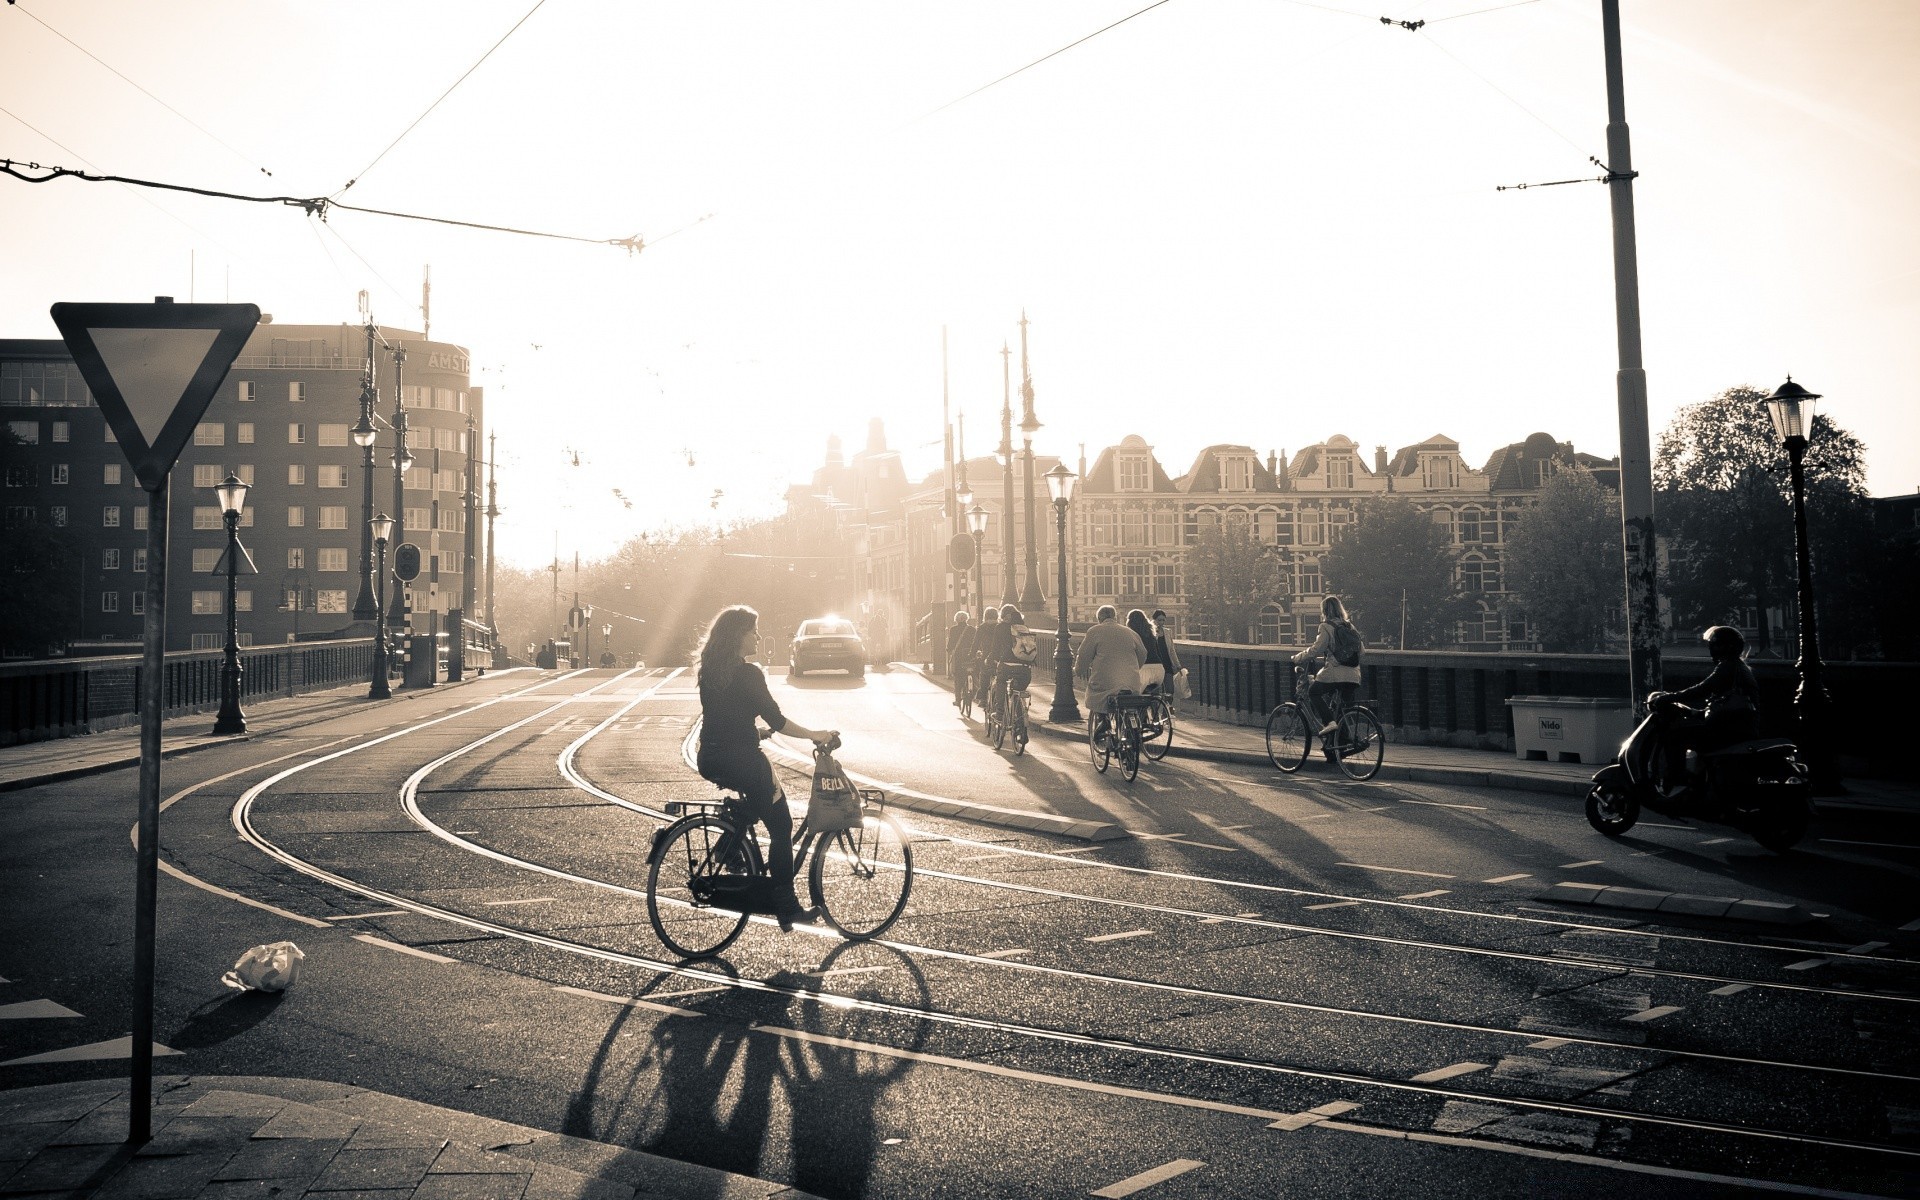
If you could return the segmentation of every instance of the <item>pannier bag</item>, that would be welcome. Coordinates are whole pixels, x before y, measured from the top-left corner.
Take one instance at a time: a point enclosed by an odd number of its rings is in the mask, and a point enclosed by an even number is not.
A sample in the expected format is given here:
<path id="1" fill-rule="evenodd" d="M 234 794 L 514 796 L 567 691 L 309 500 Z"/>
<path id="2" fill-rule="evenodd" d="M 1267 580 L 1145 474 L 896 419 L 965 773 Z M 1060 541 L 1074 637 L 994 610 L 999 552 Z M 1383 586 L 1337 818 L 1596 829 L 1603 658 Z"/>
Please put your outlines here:
<path id="1" fill-rule="evenodd" d="M 831 755 L 817 755 L 809 802 L 807 818 L 810 829 L 827 831 L 848 829 L 861 824 L 861 796 Z"/>

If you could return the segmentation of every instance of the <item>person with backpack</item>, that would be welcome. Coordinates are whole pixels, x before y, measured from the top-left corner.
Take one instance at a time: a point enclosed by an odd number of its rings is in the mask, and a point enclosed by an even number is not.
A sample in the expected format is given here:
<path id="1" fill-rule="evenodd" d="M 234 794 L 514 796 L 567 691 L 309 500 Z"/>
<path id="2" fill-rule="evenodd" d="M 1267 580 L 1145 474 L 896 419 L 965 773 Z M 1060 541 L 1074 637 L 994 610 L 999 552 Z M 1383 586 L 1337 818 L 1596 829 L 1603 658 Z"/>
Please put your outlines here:
<path id="1" fill-rule="evenodd" d="M 963 609 L 956 612 L 947 634 L 946 645 L 947 665 L 954 695 L 953 701 L 956 707 L 960 705 L 960 698 L 971 684 L 971 670 L 976 632 L 972 626 L 970 614 Z"/>
<path id="2" fill-rule="evenodd" d="M 1343 707 L 1354 703 L 1361 677 L 1362 639 L 1350 620 L 1342 602 L 1336 595 L 1326 595 L 1322 603 L 1322 618 L 1314 644 L 1292 657 L 1295 663 L 1322 662 L 1308 690 L 1305 706 L 1311 716 L 1318 718 L 1321 713 L 1320 700 L 1329 694 L 1338 693 Z M 1335 731 L 1336 724 L 1330 707 L 1318 734 L 1325 737 Z"/>
<path id="3" fill-rule="evenodd" d="M 989 698 L 989 687 L 996 665 L 1007 652 L 1010 632 L 1001 626 L 999 609 L 988 606 L 976 631 L 973 647 L 975 668 L 974 673 L 975 703 L 984 710 Z"/>
<path id="4" fill-rule="evenodd" d="M 982 650 L 988 655 L 986 669 L 993 678 L 987 702 L 992 705 L 1010 685 L 1017 691 L 1030 687 L 1032 666 L 1038 655 L 1037 634 L 1023 623 L 1024 617 L 1016 605 L 1009 603 L 1000 607 L 999 633 Z"/>

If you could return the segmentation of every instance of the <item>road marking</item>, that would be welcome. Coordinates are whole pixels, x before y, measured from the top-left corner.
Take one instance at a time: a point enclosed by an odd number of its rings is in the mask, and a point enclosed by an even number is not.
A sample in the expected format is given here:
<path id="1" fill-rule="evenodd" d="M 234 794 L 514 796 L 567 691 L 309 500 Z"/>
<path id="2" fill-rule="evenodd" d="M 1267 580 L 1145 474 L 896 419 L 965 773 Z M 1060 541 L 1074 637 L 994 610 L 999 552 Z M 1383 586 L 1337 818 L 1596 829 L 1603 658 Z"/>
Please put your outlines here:
<path id="1" fill-rule="evenodd" d="M 48 999 L 37 999 L 29 1001 L 0 1005 L 0 1020 L 79 1017 L 83 1015 Z"/>
<path id="2" fill-rule="evenodd" d="M 1336 1101 L 1291 1115 L 1269 1124 L 1267 1128 L 1288 1131 L 1298 1130 L 1305 1127 L 1354 1110 L 1360 1107 L 1358 1103 L 1343 1101 Z"/>
<path id="3" fill-rule="evenodd" d="M 1403 895 L 1397 898 L 1409 900 L 1433 898 L 1451 893 L 1449 889 L 1436 889 L 1433 890 Z"/>
<path id="4" fill-rule="evenodd" d="M 1706 846 L 1721 844 L 1734 841 L 1732 837 L 1719 837 L 1704 840 L 1699 844 Z"/>
<path id="5" fill-rule="evenodd" d="M 1900 927 L 1900 931 L 1905 932 L 1911 932 L 1920 931 L 1920 919 L 1916 919 Z"/>
<path id="6" fill-rule="evenodd" d="M 1484 806 L 1480 806 L 1464 804 L 1426 801 L 1406 799 L 1400 803 L 1427 806 L 1442 807 L 1475 811 L 1488 811 Z"/>
<path id="7" fill-rule="evenodd" d="M 1016 947 L 981 953 L 978 957 L 990 959 L 1002 959 L 1032 953 L 1028 948 Z"/>
<path id="8" fill-rule="evenodd" d="M 1152 936 L 1155 931 L 1148 929 L 1137 929 L 1135 930 L 1087 937 L 1082 940 L 1092 943 L 1108 942 L 1145 936 Z"/>
<path id="9" fill-rule="evenodd" d="M 336 916 L 328 919 L 335 922 L 357 920 L 399 915 L 408 915 L 408 910 L 383 910 L 374 912 Z"/>
<path id="10" fill-rule="evenodd" d="M 1533 877 L 1530 873 L 1517 873 L 1483 880 L 1483 884 L 1503 884 Z"/>
<path id="11" fill-rule="evenodd" d="M 1339 814 L 1331 813 L 1318 813 L 1294 819 L 1297 821 L 1307 821 L 1331 818 Z"/>
<path id="12" fill-rule="evenodd" d="M 1091 853 L 1108 848 L 1103 844 L 1082 847 L 1075 847 L 1049 850 L 1048 853 L 1060 855 L 1070 855 Z"/>
<path id="13" fill-rule="evenodd" d="M 1529 1043 L 1527 1048 L 1538 1050 L 1550 1050 L 1571 1044 L 1571 1039 L 1556 1037 L 1549 1037 L 1533 1043 Z"/>
<path id="14" fill-rule="evenodd" d="M 1412 1082 L 1426 1083 L 1443 1081 L 1451 1078 L 1487 1069 L 1489 1064 L 1473 1062 L 1462 1062 L 1416 1075 L 1410 1078 Z"/>
<path id="15" fill-rule="evenodd" d="M 396 951 L 431 961 L 442 963 L 454 963 L 455 959 L 415 948 L 367 934 L 353 935 L 355 940 L 386 949 Z"/>
<path id="16" fill-rule="evenodd" d="M 1599 865 L 1604 865 L 1604 860 L 1586 860 L 1582 861 L 1561 864 L 1560 869 L 1573 869 Z"/>
<path id="17" fill-rule="evenodd" d="M 550 903 L 557 902 L 555 897 L 536 897 L 526 899 L 504 900 L 484 902 L 484 906 L 491 906 L 495 907 Z"/>
<path id="18" fill-rule="evenodd" d="M 956 857 L 955 862 L 976 862 L 1010 856 L 1005 852 L 999 851 L 987 853 Z"/>
<path id="19" fill-rule="evenodd" d="M 476 830 L 471 830 L 463 831 L 455 830 L 454 833 L 459 836 L 478 836 L 480 831 Z"/>
<path id="20" fill-rule="evenodd" d="M 1636 823 L 1643 826 L 1683 830 L 1693 830 L 1697 828 L 1693 826 L 1656 823 L 1642 820 Z"/>
<path id="21" fill-rule="evenodd" d="M 705 994 L 732 991 L 732 985 L 715 985 L 707 987 L 694 988 L 670 992 L 654 993 L 650 994 L 649 998 L 655 1000 L 686 997 Z"/>
<path id="22" fill-rule="evenodd" d="M 1783 969 L 1789 971 L 1801 971 L 1810 970 L 1828 964 L 1832 959 L 1824 957 L 1815 957 L 1786 965 Z"/>
<path id="23" fill-rule="evenodd" d="M 1304 911 L 1317 911 L 1361 904 L 1361 901 L 1350 899 L 1304 906 Z"/>
<path id="24" fill-rule="evenodd" d="M 1256 827 L 1254 825 L 1246 824 L 1238 824 L 1234 825 L 1217 827 L 1220 832 L 1232 832 Z"/>
<path id="25" fill-rule="evenodd" d="M 1109 1200 L 1128 1196 L 1206 1165 L 1201 1160 L 1177 1159 L 1162 1165 L 1094 1191 L 1089 1195 Z"/>
<path id="26" fill-rule="evenodd" d="M 1741 983 L 1734 983 L 1714 989 L 1707 994 L 1715 996 L 1731 996 L 1749 989 L 1753 985 Z"/>
<path id="27" fill-rule="evenodd" d="M 1455 879 L 1456 875 L 1391 867 L 1347 862 L 1338 862 L 1337 865 L 1369 870 L 1441 879 Z"/>
<path id="28" fill-rule="evenodd" d="M 0 1066 L 125 1059 L 131 1057 L 132 1045 L 131 1034 L 116 1039 L 41 1053 L 0 1062 Z M 176 1055 L 183 1053 L 156 1042 L 151 1044 L 153 1056 Z"/>
<path id="29" fill-rule="evenodd" d="M 1622 1018 L 1627 1022 L 1649 1022 L 1682 1010 L 1682 1006 L 1668 1005 L 1662 1005 L 1649 1008 Z"/>
<path id="30" fill-rule="evenodd" d="M 822 979 L 833 977 L 881 972 L 892 970 L 891 966 L 882 964 L 869 966 L 842 968 L 827 970 L 817 970 L 802 973 L 804 977 Z"/>
<path id="31" fill-rule="evenodd" d="M 1889 943 L 1882 941 L 1869 941 L 1853 947 L 1845 952 L 1851 954 L 1868 954 L 1879 949 L 1886 947 Z"/>
<path id="32" fill-rule="evenodd" d="M 1821 838 L 1821 843 L 1904 850 L 1920 850 L 1920 845 L 1851 840 Z"/>

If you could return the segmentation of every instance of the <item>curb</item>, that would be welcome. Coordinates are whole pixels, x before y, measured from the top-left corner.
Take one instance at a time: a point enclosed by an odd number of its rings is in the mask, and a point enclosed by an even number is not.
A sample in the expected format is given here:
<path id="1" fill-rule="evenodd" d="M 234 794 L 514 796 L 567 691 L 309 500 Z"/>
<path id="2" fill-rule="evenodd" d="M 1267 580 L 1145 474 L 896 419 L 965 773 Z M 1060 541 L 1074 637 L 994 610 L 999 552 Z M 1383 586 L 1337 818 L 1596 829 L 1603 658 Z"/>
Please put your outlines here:
<path id="1" fill-rule="evenodd" d="M 1553 902 L 1640 911 L 1722 918 L 1778 925 L 1799 925 L 1814 921 L 1815 917 L 1797 904 L 1744 899 L 1726 896 L 1712 897 L 1588 883 L 1560 882 L 1534 898 Z"/>

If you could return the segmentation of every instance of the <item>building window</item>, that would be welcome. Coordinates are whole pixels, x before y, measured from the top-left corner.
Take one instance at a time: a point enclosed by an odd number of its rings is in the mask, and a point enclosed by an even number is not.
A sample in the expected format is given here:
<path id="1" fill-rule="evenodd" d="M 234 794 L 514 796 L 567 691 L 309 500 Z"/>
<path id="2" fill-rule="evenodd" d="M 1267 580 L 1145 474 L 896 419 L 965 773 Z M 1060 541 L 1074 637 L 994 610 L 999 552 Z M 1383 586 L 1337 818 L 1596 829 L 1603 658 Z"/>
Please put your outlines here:
<path id="1" fill-rule="evenodd" d="M 205 574 L 214 571 L 219 562 L 221 551 L 217 548 L 193 548 L 192 553 L 192 571 L 197 574 Z"/>
<path id="2" fill-rule="evenodd" d="M 1122 514 L 1122 544 L 1128 546 L 1143 546 L 1147 544 L 1147 514 L 1140 510 L 1128 510 Z M 443 512 L 443 516 L 451 514 Z"/>
<path id="3" fill-rule="evenodd" d="M 1121 594 L 1130 597 L 1142 597 L 1146 594 L 1150 577 L 1150 566 L 1144 561 L 1132 560 L 1121 564 Z"/>
<path id="4" fill-rule="evenodd" d="M 1318 561 L 1303 561 L 1295 565 L 1295 595 L 1308 598 L 1316 597 L 1322 595 L 1322 583 L 1320 565 Z"/>
<path id="5" fill-rule="evenodd" d="M 108 613 L 118 613 L 120 608 L 120 594 L 116 591 L 101 592 L 101 611 Z"/>
<path id="6" fill-rule="evenodd" d="M 120 566 L 120 551 L 116 548 L 107 548 L 102 551 L 102 570 L 118 570 Z"/>
<path id="7" fill-rule="evenodd" d="M 297 422 L 288 424 L 288 444 L 304 444 L 306 440 L 305 424 Z"/>
<path id="8" fill-rule="evenodd" d="M 1110 510 L 1100 510 L 1091 514 L 1092 544 L 1096 546 L 1112 546 L 1115 540 L 1115 514 Z"/>
<path id="9" fill-rule="evenodd" d="M 315 611 L 324 614 L 343 614 L 347 612 L 347 593 L 345 589 L 318 589 L 315 593 Z"/>
<path id="10" fill-rule="evenodd" d="M 1178 512 L 1171 508 L 1156 510 L 1153 515 L 1153 544 L 1157 546 L 1175 546 L 1179 544 L 1178 535 Z"/>
<path id="11" fill-rule="evenodd" d="M 321 572 L 346 572 L 348 568 L 348 551 L 344 548 L 320 548 L 317 553 L 317 570 Z"/>
<path id="12" fill-rule="evenodd" d="M 1479 543 L 1483 541 L 1482 528 L 1483 514 L 1481 510 L 1474 508 L 1460 510 L 1457 518 L 1455 528 L 1458 541 L 1462 543 Z"/>
<path id="13" fill-rule="evenodd" d="M 37 510 L 34 506 L 26 505 L 10 505 L 4 507 L 4 526 L 8 528 L 16 528 L 33 523 L 37 518 Z"/>
<path id="14" fill-rule="evenodd" d="M 239 402 L 252 402 L 256 400 L 257 392 L 256 393 L 257 384 L 253 381 L 238 381 L 237 386 L 237 398 Z"/>
<path id="15" fill-rule="evenodd" d="M 192 518 L 192 528 L 198 531 L 211 531 L 223 529 L 223 513 L 218 506 L 201 505 L 193 507 Z"/>
<path id="16" fill-rule="evenodd" d="M 25 444 L 40 444 L 39 421 L 8 421 L 7 425 L 8 431 Z"/>
<path id="17" fill-rule="evenodd" d="M 1307 507 L 1299 511 L 1299 540 L 1301 545 L 1316 546 L 1325 544 L 1324 513 L 1318 507 Z"/>
<path id="18" fill-rule="evenodd" d="M 241 613 L 251 612 L 253 608 L 253 592 L 249 589 L 237 589 L 235 593 L 235 611 Z M 243 634 L 239 636 L 244 639 L 249 635 Z"/>
<path id="19" fill-rule="evenodd" d="M 1327 513 L 1329 544 L 1337 544 L 1344 539 L 1353 524 L 1354 514 L 1349 508 L 1333 508 Z"/>
<path id="20" fill-rule="evenodd" d="M 103 466 L 103 484 L 108 485 L 119 485 L 121 481 L 121 465 L 116 463 L 108 463 Z"/>
<path id="21" fill-rule="evenodd" d="M 59 463 L 50 465 L 49 472 L 49 483 L 55 485 L 66 485 L 69 481 L 69 465 L 64 463 Z"/>
<path id="22" fill-rule="evenodd" d="M 191 650 L 213 650 L 222 648 L 222 638 L 220 634 L 214 633 L 193 633 L 191 637 Z"/>
<path id="23" fill-rule="evenodd" d="M 347 484 L 347 467 L 339 465 L 319 465 L 316 469 L 316 478 L 317 486 L 321 488 L 345 488 Z"/>
<path id="24" fill-rule="evenodd" d="M 51 440 L 55 443 L 65 443 L 70 441 L 70 422 L 62 420 L 51 421 Z"/>
<path id="25" fill-rule="evenodd" d="M 321 506 L 318 511 L 318 519 L 317 528 L 325 530 L 344 530 L 347 526 L 347 510 L 345 506 Z"/>
<path id="26" fill-rule="evenodd" d="M 1150 459 L 1138 456 L 1129 456 L 1119 459 L 1119 489 L 1123 491 L 1145 491 L 1151 488 Z"/>
<path id="27" fill-rule="evenodd" d="M 423 507 L 410 507 L 405 510 L 405 527 L 417 530 L 427 530 L 430 526 L 430 509 Z"/>
<path id="28" fill-rule="evenodd" d="M 1093 595 L 1103 597 L 1112 597 L 1115 593 L 1115 566 L 1111 563 L 1098 563 L 1092 567 Z"/>
<path id="29" fill-rule="evenodd" d="M 1222 459 L 1222 489 L 1229 491 L 1245 491 L 1252 489 L 1252 460 L 1245 456 L 1233 456 Z"/>
<path id="30" fill-rule="evenodd" d="M 1154 582 L 1153 591 L 1160 598 L 1179 596 L 1178 573 L 1176 564 L 1163 562 L 1153 565 Z"/>
<path id="31" fill-rule="evenodd" d="M 255 440 L 255 426 L 253 422 L 237 422 L 236 427 L 236 440 L 238 444 L 253 444 Z"/>
<path id="32" fill-rule="evenodd" d="M 220 446 L 225 444 L 225 427 L 223 422 L 202 422 L 195 426 L 194 444 L 198 446 Z"/>
<path id="33" fill-rule="evenodd" d="M 1351 455 L 1342 454 L 1329 456 L 1327 463 L 1327 485 L 1330 489 L 1351 490 L 1354 485 L 1354 463 Z"/>
<path id="34" fill-rule="evenodd" d="M 1292 546 L 1295 540 L 1295 515 L 1293 509 L 1287 508 L 1276 512 L 1272 542 L 1276 546 Z"/>
<path id="35" fill-rule="evenodd" d="M 324 447 L 343 447 L 348 444 L 349 428 L 346 423 L 322 423 L 317 425 L 316 434 L 317 445 Z"/>
<path id="36" fill-rule="evenodd" d="M 1537 488 L 1544 487 L 1551 478 L 1557 473 L 1559 465 L 1558 460 L 1552 459 L 1547 459 L 1533 462 L 1533 485 Z"/>
<path id="37" fill-rule="evenodd" d="M 1454 463 L 1451 457 L 1443 455 L 1423 457 L 1422 462 L 1423 485 L 1430 489 L 1446 489 L 1455 487 Z"/>
<path id="38" fill-rule="evenodd" d="M 32 465 L 10 465 L 5 469 L 4 486 L 11 488 L 23 488 L 37 486 L 37 473 Z"/>
<path id="39" fill-rule="evenodd" d="M 306 523 L 306 507 L 301 505 L 295 505 L 287 507 L 287 525 L 291 528 L 304 527 Z"/>
<path id="40" fill-rule="evenodd" d="M 193 486 L 197 488 L 213 488 L 218 487 L 224 478 L 221 466 L 217 464 L 196 464 L 193 469 Z"/>
<path id="41" fill-rule="evenodd" d="M 222 594 L 219 590 L 194 590 L 191 595 L 191 611 L 193 615 L 219 615 L 223 611 Z"/>
<path id="42" fill-rule="evenodd" d="M 1475 593 L 1492 590 L 1489 585 L 1488 570 L 1489 564 L 1477 558 L 1468 558 L 1460 563 L 1459 570 L 1462 590 Z"/>
<path id="43" fill-rule="evenodd" d="M 117 505 L 103 506 L 102 517 L 103 528 L 118 528 L 121 524 L 121 507 Z"/>
<path id="44" fill-rule="evenodd" d="M 138 531 L 148 530 L 150 517 L 150 508 L 143 504 L 134 506 L 132 511 L 133 519 L 133 528 Z"/>
<path id="45" fill-rule="evenodd" d="M 1261 510 L 1255 514 L 1255 539 L 1266 544 L 1273 544 L 1277 522 L 1277 513 L 1273 510 Z"/>
<path id="46" fill-rule="evenodd" d="M 56 527 L 65 527 L 68 523 L 68 507 L 63 505 L 57 505 L 50 508 L 51 523 Z"/>
<path id="47" fill-rule="evenodd" d="M 133 551 L 132 564 L 132 571 L 136 573 L 145 573 L 147 568 L 147 551 L 143 548 L 138 548 Z"/>
<path id="48" fill-rule="evenodd" d="M 145 615 L 145 591 L 136 591 L 132 593 L 131 612 L 135 615 Z"/>
<path id="49" fill-rule="evenodd" d="M 305 569 L 306 563 L 305 548 L 288 548 L 286 565 L 289 570 L 296 570 Z"/>
<path id="50" fill-rule="evenodd" d="M 290 486 L 303 486 L 306 481 L 306 468 L 304 464 L 289 464 L 287 481 Z"/>
<path id="51" fill-rule="evenodd" d="M 290 402 L 299 403 L 305 401 L 305 383 L 300 381 L 289 381 L 288 386 L 288 398 Z"/>

